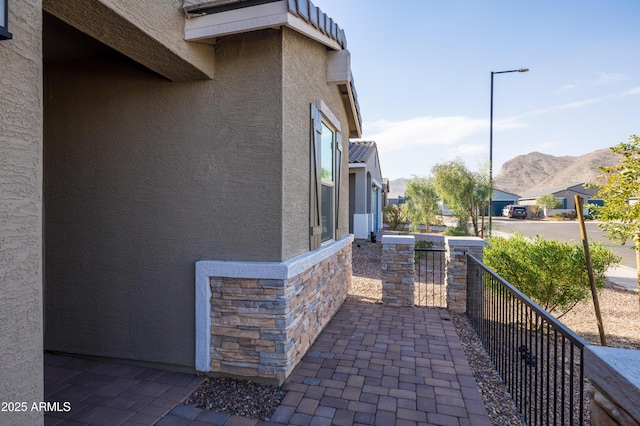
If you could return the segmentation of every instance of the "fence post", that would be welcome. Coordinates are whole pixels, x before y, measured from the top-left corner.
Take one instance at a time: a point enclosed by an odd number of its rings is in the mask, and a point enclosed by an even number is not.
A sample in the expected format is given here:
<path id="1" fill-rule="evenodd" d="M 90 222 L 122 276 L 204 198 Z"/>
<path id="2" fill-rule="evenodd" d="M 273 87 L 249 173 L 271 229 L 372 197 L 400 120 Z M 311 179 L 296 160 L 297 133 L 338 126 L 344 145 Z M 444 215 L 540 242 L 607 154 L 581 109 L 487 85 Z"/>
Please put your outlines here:
<path id="1" fill-rule="evenodd" d="M 382 235 L 382 256 L 381 260 L 382 268 L 382 298 L 383 304 L 398 306 L 414 306 L 414 279 L 415 263 L 414 258 L 415 240 L 415 236 L 404 236 Z"/>
<path id="2" fill-rule="evenodd" d="M 447 306 L 453 313 L 465 313 L 467 309 L 467 266 L 466 253 L 468 252 L 478 259 L 482 259 L 485 241 L 478 237 L 445 237 L 446 257 L 446 271 L 445 280 L 447 287 Z"/>

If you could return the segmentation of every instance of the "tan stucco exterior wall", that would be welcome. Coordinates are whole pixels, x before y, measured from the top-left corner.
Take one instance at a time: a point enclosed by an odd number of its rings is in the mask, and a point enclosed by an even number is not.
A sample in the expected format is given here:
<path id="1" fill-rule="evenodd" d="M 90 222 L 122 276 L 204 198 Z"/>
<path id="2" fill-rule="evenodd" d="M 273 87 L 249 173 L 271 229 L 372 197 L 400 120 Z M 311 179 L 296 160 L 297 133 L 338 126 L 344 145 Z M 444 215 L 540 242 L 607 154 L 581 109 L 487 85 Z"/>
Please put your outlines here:
<path id="1" fill-rule="evenodd" d="M 45 147 L 46 325 L 45 342 L 47 349 L 192 367 L 194 362 L 194 266 L 199 259 L 281 262 L 282 156 L 281 33 L 272 29 L 220 40 L 216 46 L 218 61 L 215 79 L 174 84 L 127 60 L 92 60 L 47 64 L 45 71 Z"/>
<path id="2" fill-rule="evenodd" d="M 0 297 L 0 402 L 27 402 L 27 412 L 0 412 L 0 425 L 34 425 L 43 423 L 42 413 L 31 411 L 31 403 L 43 401 L 42 294 L 42 137 L 41 9 L 39 0 L 10 1 L 9 10 L 9 31 L 13 33 L 13 39 L 0 41 Z"/>
<path id="3" fill-rule="evenodd" d="M 283 28 L 283 49 L 284 53 L 283 78 L 284 107 L 283 112 L 284 131 L 283 142 L 283 237 L 283 258 L 287 259 L 308 251 L 310 227 L 309 223 L 310 151 L 310 105 L 320 99 L 329 107 L 331 111 L 340 121 L 343 145 L 342 186 L 340 197 L 339 228 L 336 233 L 336 240 L 348 233 L 348 124 L 345 107 L 338 89 L 335 85 L 327 84 L 327 49 L 322 45 L 288 28 Z"/>

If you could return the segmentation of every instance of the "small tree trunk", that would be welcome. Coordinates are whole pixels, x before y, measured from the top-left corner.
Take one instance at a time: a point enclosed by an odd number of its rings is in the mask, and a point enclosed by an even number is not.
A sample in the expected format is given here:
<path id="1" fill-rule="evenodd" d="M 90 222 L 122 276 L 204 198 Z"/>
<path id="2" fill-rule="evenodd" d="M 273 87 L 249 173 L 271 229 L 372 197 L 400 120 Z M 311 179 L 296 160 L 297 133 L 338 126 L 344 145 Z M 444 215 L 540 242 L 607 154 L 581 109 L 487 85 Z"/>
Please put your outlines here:
<path id="1" fill-rule="evenodd" d="M 477 219 L 477 214 L 474 214 L 474 209 L 475 211 L 476 207 L 473 203 L 469 209 L 469 215 L 470 215 L 474 231 L 474 235 L 477 236 L 479 235 Z"/>

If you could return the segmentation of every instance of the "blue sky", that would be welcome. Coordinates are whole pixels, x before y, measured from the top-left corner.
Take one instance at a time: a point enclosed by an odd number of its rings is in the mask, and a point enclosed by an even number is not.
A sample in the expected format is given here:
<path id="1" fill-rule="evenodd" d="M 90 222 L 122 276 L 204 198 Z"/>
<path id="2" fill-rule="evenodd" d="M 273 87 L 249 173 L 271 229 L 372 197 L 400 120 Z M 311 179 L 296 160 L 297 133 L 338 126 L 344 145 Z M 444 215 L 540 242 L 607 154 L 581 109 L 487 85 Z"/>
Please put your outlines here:
<path id="1" fill-rule="evenodd" d="M 640 133 L 640 0 L 538 0 L 534 1 L 492 0 L 314 0 L 314 4 L 319 7 L 345 30 L 356 87 L 363 118 L 363 139 L 377 141 L 383 175 L 391 179 L 429 175 L 433 164 L 460 158 L 474 171 L 489 163 L 490 72 L 529 67 L 530 72 L 502 74 L 494 77 L 494 129 L 493 142 L 494 176 L 502 164 L 515 156 L 535 151 L 558 156 L 577 156 L 626 141 L 630 134 Z"/>

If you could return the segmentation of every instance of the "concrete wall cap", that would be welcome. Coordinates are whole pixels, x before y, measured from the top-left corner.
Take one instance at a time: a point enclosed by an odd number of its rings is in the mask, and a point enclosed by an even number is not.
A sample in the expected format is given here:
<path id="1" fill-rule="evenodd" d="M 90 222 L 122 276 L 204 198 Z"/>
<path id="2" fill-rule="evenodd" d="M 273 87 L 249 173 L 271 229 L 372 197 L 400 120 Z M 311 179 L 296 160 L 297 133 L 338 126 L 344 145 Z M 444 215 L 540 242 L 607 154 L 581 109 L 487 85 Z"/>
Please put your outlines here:
<path id="1" fill-rule="evenodd" d="M 353 235 L 349 234 L 340 239 L 324 245 L 320 249 L 305 253 L 283 262 L 269 262 L 202 260 L 196 262 L 196 280 L 201 281 L 205 286 L 209 277 L 245 278 L 285 280 L 296 276 L 313 266 L 332 256 L 340 250 L 353 242 Z"/>
<path id="2" fill-rule="evenodd" d="M 640 392 L 640 351 L 628 349 L 593 346 L 586 346 L 584 352 L 584 358 L 585 372 L 589 380 L 609 396 L 611 400 L 626 410 L 636 421 L 640 421 L 640 407 L 637 402 L 637 396 Z"/>
<path id="3" fill-rule="evenodd" d="M 383 235 L 381 240 L 382 244 L 398 244 L 415 245 L 415 236 L 399 235 L 401 236 L 395 235 Z"/>
<path id="4" fill-rule="evenodd" d="M 449 246 L 458 247 L 462 246 L 475 247 L 482 247 L 486 244 L 484 240 L 478 237 L 468 237 L 450 236 L 446 236 L 445 239 L 445 245 Z"/>

